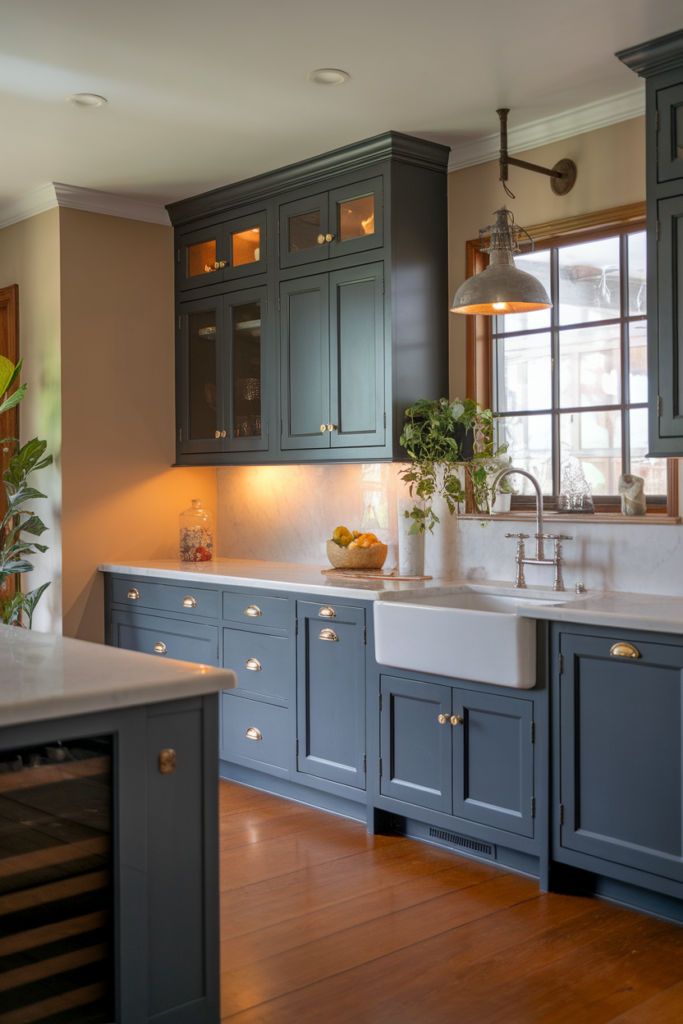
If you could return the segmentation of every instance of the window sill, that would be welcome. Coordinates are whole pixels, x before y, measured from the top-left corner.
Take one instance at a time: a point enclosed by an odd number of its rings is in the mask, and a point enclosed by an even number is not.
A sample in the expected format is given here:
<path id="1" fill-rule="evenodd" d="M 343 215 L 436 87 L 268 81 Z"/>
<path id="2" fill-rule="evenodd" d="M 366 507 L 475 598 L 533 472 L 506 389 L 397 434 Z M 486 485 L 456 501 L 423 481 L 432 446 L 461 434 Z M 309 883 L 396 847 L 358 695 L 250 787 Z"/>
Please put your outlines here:
<path id="1" fill-rule="evenodd" d="M 572 514 L 543 511 L 543 518 L 545 523 L 571 523 L 575 522 L 634 525 L 650 525 L 667 526 L 680 525 L 683 521 L 682 517 L 674 517 L 656 513 L 649 513 L 643 516 L 626 516 L 619 513 L 604 513 L 598 512 L 591 514 L 578 513 Z M 489 515 L 474 513 L 461 514 L 460 518 L 471 520 L 494 521 L 535 522 L 536 514 L 530 511 Z"/>

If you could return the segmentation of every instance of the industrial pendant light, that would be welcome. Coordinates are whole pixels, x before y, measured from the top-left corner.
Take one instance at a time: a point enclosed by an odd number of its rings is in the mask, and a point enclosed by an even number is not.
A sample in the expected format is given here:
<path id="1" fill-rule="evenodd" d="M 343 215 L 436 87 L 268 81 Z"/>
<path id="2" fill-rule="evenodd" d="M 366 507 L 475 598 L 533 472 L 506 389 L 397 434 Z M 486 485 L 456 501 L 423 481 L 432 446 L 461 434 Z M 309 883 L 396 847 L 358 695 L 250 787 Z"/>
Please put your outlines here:
<path id="1" fill-rule="evenodd" d="M 504 206 L 496 212 L 496 221 L 494 225 L 481 229 L 479 233 L 481 243 L 484 235 L 490 234 L 489 246 L 480 250 L 490 254 L 489 266 L 483 271 L 467 279 L 456 292 L 450 311 L 468 314 L 498 315 L 532 311 L 551 307 L 552 303 L 544 287 L 537 278 L 514 267 L 513 254 L 520 251 L 517 239 L 524 230 L 514 223 L 513 214 Z"/>
<path id="2" fill-rule="evenodd" d="M 527 312 L 551 307 L 552 303 L 545 289 L 535 277 L 514 267 L 513 255 L 521 251 L 517 240 L 523 232 L 533 242 L 527 232 L 514 222 L 514 215 L 504 206 L 496 212 L 496 223 L 479 231 L 481 251 L 490 254 L 489 266 L 483 271 L 466 280 L 456 292 L 450 311 L 467 314 L 500 315 L 511 313 Z M 507 137 L 507 116 L 510 110 L 502 108 L 497 111 L 500 121 L 500 179 L 508 197 L 515 198 L 507 185 L 509 164 L 549 176 L 552 190 L 558 195 L 563 195 L 570 191 L 575 182 L 577 173 L 576 165 L 570 159 L 563 159 L 549 169 L 509 156 Z M 483 248 L 482 239 L 487 233 L 490 237 L 488 248 Z"/>

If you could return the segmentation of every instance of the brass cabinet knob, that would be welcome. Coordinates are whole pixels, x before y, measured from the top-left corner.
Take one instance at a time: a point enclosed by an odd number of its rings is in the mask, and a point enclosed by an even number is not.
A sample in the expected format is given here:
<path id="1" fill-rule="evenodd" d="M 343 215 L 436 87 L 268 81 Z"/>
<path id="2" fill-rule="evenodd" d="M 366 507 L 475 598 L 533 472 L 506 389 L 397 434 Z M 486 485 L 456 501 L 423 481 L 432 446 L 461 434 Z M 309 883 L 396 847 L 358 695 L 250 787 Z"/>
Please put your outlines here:
<path id="1" fill-rule="evenodd" d="M 337 426 L 333 424 L 329 423 L 327 425 L 327 430 L 330 432 L 337 429 Z"/>
<path id="2" fill-rule="evenodd" d="M 255 605 L 249 605 L 245 610 L 245 615 L 252 617 L 260 617 L 262 614 L 260 609 Z"/>
<path id="3" fill-rule="evenodd" d="M 334 642 L 339 640 L 338 636 L 333 629 L 326 628 L 320 631 L 319 638 L 321 640 Z"/>
<path id="4" fill-rule="evenodd" d="M 219 430 L 216 430 L 215 433 L 215 437 L 216 439 L 220 438 L 221 435 Z"/>
<path id="5" fill-rule="evenodd" d="M 454 715 L 456 714 L 450 716 L 450 724 L 453 726 L 459 725 L 464 723 L 464 717 L 461 715 Z"/>
<path id="6" fill-rule="evenodd" d="M 320 429 L 321 433 L 324 433 L 327 429 L 327 425 L 325 424 L 321 424 Z"/>
<path id="7" fill-rule="evenodd" d="M 159 654 L 166 654 L 167 650 L 166 646 L 163 642 L 159 641 L 154 646 L 154 651 Z"/>
<path id="8" fill-rule="evenodd" d="M 319 611 L 319 617 L 333 618 L 337 616 L 336 611 L 332 608 L 328 606 L 322 606 Z"/>
<path id="9" fill-rule="evenodd" d="M 158 771 L 163 774 L 169 774 L 175 772 L 176 762 L 176 751 L 170 748 L 160 751 L 158 758 Z"/>
<path id="10" fill-rule="evenodd" d="M 438 722 L 441 724 L 448 724 L 450 721 L 450 715 L 446 714 L 439 714 L 438 717 Z"/>
<path id="11" fill-rule="evenodd" d="M 130 588 L 127 593 L 128 599 L 134 600 L 138 600 L 140 597 L 138 590 L 135 588 Z"/>
<path id="12" fill-rule="evenodd" d="M 320 245 L 324 244 L 326 240 L 326 236 L 323 234 L 319 234 L 317 237 L 317 241 L 319 245 Z"/>
<path id="13" fill-rule="evenodd" d="M 249 658 L 246 662 L 246 669 L 252 671 L 261 671 L 262 667 L 258 659 L 254 658 Z"/>
<path id="14" fill-rule="evenodd" d="M 328 243 L 332 241 L 333 240 L 335 236 L 331 233 L 327 233 L 324 240 Z"/>
<path id="15" fill-rule="evenodd" d="M 225 438 L 227 433 L 224 429 L 223 431 L 220 432 L 220 434 L 221 438 Z"/>
<path id="16" fill-rule="evenodd" d="M 635 646 L 628 642 L 619 642 L 614 644 L 610 650 L 610 655 L 617 657 L 639 658 L 641 657 L 640 653 Z"/>
<path id="17" fill-rule="evenodd" d="M 220 269 L 224 268 L 227 264 L 227 261 L 220 261 L 214 263 L 214 269 Z"/>
<path id="18" fill-rule="evenodd" d="M 195 598 L 191 596 L 186 596 L 182 602 L 183 606 L 187 608 L 197 608 L 197 602 Z"/>
<path id="19" fill-rule="evenodd" d="M 263 739 L 262 734 L 258 728 L 254 727 L 250 727 L 246 732 L 246 737 L 251 740 L 257 741 Z"/>

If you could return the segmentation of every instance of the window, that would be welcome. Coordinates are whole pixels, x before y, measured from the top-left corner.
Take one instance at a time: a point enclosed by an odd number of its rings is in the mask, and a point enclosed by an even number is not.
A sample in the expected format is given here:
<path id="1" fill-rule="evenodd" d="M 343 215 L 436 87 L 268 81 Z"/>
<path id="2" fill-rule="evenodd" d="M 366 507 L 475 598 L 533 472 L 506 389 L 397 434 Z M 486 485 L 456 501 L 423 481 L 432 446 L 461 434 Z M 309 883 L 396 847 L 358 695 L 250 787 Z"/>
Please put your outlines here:
<path id="1" fill-rule="evenodd" d="M 598 511 L 619 512 L 618 477 L 630 471 L 644 478 L 649 511 L 676 514 L 672 507 L 667 508 L 667 493 L 671 489 L 669 459 L 647 459 L 646 234 L 641 203 L 624 218 L 613 217 L 621 211 L 608 211 L 599 225 L 600 215 L 529 230 L 536 241 L 535 249 L 514 257 L 517 267 L 541 279 L 553 302 L 552 309 L 492 318 L 478 317 L 468 332 L 468 381 L 479 401 L 490 406 L 497 415 L 500 442 L 506 441 L 514 463 L 537 477 L 550 508 L 567 472 L 583 471 Z M 524 477 L 513 481 L 521 496 L 513 505 L 523 507 L 534 490 Z M 471 271 L 483 269 L 487 256 L 470 251 Z M 581 221 L 591 219 L 594 226 L 581 230 Z"/>

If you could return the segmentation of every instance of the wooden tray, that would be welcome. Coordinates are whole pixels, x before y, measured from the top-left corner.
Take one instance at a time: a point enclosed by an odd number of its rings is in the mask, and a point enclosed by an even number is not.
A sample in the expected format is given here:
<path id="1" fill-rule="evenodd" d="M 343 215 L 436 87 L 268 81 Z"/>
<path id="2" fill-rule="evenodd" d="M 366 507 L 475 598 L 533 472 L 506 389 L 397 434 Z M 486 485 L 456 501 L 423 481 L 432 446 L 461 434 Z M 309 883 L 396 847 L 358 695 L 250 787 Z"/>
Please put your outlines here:
<path id="1" fill-rule="evenodd" d="M 381 579 L 389 581 L 423 581 L 432 579 L 433 577 L 429 575 L 399 575 L 398 570 L 390 571 L 386 571 L 382 569 L 372 570 L 357 570 L 347 569 L 331 568 L 320 571 L 322 575 L 339 576 L 349 578 L 358 578 Z"/>

